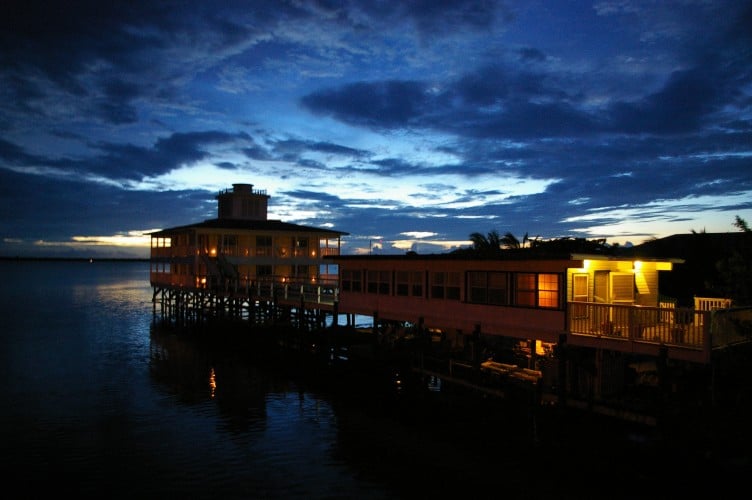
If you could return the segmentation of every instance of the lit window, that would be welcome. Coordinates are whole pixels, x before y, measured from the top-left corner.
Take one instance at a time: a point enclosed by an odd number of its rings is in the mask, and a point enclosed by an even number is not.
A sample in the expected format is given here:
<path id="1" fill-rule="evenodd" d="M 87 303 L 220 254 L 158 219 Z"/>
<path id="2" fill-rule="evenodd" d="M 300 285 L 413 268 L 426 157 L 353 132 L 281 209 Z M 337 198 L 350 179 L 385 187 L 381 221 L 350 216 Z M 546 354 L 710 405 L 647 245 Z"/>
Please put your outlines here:
<path id="1" fill-rule="evenodd" d="M 538 307 L 557 308 L 559 305 L 559 276 L 556 274 L 538 274 Z"/>

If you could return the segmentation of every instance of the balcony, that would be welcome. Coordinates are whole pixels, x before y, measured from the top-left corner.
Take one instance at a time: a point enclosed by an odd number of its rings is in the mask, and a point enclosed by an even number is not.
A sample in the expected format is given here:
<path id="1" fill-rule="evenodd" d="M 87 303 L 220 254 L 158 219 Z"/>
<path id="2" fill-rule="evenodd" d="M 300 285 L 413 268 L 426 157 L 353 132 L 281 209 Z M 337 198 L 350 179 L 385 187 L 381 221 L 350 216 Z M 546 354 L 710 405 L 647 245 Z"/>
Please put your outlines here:
<path id="1" fill-rule="evenodd" d="M 320 256 L 324 257 L 327 256 L 336 256 L 340 255 L 340 249 L 336 247 L 320 247 Z"/>
<path id="2" fill-rule="evenodd" d="M 582 302 L 570 302 L 568 305 L 569 333 L 621 339 L 636 340 L 661 344 L 675 344 L 695 348 L 703 348 L 708 337 L 710 311 L 696 311 L 692 308 L 654 307 Z"/>
<path id="3" fill-rule="evenodd" d="M 573 345 L 603 348 L 623 352 L 631 352 L 655 355 L 661 347 L 668 349 L 670 358 L 706 363 L 710 360 L 711 350 L 736 343 L 750 341 L 752 336 L 746 330 L 750 329 L 747 325 L 752 324 L 752 308 L 730 308 L 730 302 L 708 302 L 702 299 L 694 301 L 700 308 L 709 303 L 709 310 L 668 306 L 655 307 L 585 302 L 571 302 L 567 304 L 569 342 Z"/>

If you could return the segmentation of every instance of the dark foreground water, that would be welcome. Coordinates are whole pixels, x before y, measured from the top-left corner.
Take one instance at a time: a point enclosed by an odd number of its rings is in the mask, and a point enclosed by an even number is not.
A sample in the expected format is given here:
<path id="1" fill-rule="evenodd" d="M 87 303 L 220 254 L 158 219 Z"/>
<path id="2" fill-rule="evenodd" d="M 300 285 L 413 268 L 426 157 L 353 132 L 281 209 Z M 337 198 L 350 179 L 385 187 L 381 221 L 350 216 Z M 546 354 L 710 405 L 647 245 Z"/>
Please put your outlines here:
<path id="1" fill-rule="evenodd" d="M 462 398 L 444 398 L 436 381 L 396 384 L 405 374 L 383 373 L 371 380 L 340 369 L 334 373 L 282 353 L 261 352 L 251 344 L 201 339 L 166 331 L 154 325 L 147 262 L 62 262 L 0 261 L 0 286 L 2 412 L 0 419 L 4 489 L 18 499 L 75 494 L 77 498 L 380 498 L 476 497 L 511 498 L 674 498 L 706 492 L 716 494 L 740 488 L 748 495 L 746 463 L 705 458 L 694 450 L 691 437 L 683 444 L 662 444 L 650 429 L 631 428 L 584 417 L 544 418 L 519 407 Z"/>

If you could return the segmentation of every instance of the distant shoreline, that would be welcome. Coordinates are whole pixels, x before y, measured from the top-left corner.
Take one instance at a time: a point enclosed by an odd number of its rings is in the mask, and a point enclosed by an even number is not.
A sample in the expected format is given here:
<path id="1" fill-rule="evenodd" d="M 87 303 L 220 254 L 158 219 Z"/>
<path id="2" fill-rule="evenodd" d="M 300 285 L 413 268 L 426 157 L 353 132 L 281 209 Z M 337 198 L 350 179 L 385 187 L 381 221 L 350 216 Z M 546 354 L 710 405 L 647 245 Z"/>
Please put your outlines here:
<path id="1" fill-rule="evenodd" d="M 69 261 L 92 262 L 149 262 L 150 258 L 124 258 L 92 257 L 44 257 L 22 256 L 0 256 L 0 261 Z"/>

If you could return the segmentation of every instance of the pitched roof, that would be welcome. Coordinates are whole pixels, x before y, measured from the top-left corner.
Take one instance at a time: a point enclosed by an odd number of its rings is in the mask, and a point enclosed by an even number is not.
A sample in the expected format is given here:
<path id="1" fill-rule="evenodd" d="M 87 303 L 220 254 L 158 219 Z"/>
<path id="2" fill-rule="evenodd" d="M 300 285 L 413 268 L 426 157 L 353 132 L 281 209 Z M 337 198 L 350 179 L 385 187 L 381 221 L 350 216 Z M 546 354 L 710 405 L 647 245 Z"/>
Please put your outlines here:
<path id="1" fill-rule="evenodd" d="M 279 220 L 252 220 L 230 219 L 210 219 L 202 222 L 187 225 L 168 228 L 151 233 L 154 236 L 165 236 L 170 233 L 192 229 L 223 229 L 236 230 L 259 231 L 269 231 L 321 233 L 336 236 L 347 235 L 350 233 L 339 231 L 313 227 L 283 222 Z"/>

